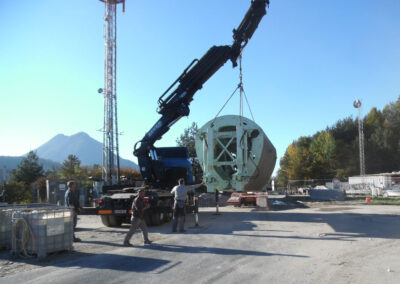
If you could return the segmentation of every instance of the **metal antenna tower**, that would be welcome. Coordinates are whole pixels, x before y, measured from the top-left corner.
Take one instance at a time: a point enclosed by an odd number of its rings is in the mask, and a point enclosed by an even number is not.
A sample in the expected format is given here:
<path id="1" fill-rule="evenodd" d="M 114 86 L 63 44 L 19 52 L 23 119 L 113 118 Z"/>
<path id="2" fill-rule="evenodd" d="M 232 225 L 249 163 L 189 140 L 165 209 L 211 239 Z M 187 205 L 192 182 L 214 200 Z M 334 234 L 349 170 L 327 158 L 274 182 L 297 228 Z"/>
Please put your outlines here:
<path id="1" fill-rule="evenodd" d="M 361 100 L 357 99 L 356 99 L 353 104 L 354 107 L 358 109 L 358 120 L 359 140 L 359 144 L 360 164 L 360 176 L 365 176 L 365 164 L 364 145 L 364 134 L 363 127 L 362 110 L 361 106 L 362 106 Z"/>
<path id="2" fill-rule="evenodd" d="M 102 177 L 106 185 L 116 184 L 120 182 L 119 178 L 120 176 L 119 153 L 118 134 L 117 111 L 116 80 L 116 16 L 117 18 L 116 8 L 117 4 L 123 3 L 123 12 L 125 8 L 125 0 L 99 0 L 105 4 L 104 17 L 104 25 L 103 30 L 105 43 L 104 44 L 104 89 L 99 89 L 99 93 L 103 93 L 104 97 L 104 115 L 103 134 Z"/>

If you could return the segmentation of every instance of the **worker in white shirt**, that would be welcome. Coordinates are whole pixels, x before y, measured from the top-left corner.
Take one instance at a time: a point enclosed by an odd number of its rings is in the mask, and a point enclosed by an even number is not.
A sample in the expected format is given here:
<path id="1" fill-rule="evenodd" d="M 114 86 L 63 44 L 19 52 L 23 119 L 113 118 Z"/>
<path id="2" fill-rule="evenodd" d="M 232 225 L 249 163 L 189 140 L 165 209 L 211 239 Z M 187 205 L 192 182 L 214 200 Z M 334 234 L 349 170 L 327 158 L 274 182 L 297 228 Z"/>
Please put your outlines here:
<path id="1" fill-rule="evenodd" d="M 179 232 L 185 232 L 184 228 L 185 216 L 185 201 L 187 197 L 187 193 L 194 190 L 202 185 L 202 184 L 187 186 L 185 185 L 185 181 L 182 177 L 178 181 L 178 185 L 173 188 L 170 194 L 174 194 L 173 220 L 172 225 L 172 230 L 173 232 L 177 232 L 178 219 L 179 219 Z"/>

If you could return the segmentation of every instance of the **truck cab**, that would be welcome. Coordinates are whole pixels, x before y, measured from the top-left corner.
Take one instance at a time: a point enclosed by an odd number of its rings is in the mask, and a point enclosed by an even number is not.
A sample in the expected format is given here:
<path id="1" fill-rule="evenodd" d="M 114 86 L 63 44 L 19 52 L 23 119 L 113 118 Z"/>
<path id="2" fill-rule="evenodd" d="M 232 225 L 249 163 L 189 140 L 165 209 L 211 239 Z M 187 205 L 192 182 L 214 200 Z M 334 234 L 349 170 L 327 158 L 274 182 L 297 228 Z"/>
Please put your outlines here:
<path id="1" fill-rule="evenodd" d="M 192 166 L 189 157 L 189 153 L 187 147 L 161 147 L 156 149 L 157 156 L 157 166 L 161 168 L 158 170 L 162 171 L 162 182 L 159 183 L 159 186 L 163 188 L 171 188 L 176 185 L 179 178 L 184 178 L 187 184 L 193 184 L 193 179 Z M 156 162 L 153 159 L 153 164 Z"/>

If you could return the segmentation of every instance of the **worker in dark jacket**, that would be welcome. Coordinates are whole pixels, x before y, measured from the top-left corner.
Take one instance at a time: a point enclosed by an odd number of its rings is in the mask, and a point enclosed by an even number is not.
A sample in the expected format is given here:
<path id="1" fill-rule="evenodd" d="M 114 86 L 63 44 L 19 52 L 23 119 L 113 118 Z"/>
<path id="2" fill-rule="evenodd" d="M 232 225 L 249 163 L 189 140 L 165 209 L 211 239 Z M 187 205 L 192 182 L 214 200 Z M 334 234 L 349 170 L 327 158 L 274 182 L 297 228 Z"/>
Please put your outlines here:
<path id="1" fill-rule="evenodd" d="M 148 231 L 146 223 L 144 219 L 144 214 L 146 209 L 147 210 L 150 206 L 150 204 L 145 204 L 144 199 L 145 195 L 145 191 L 146 190 L 143 189 L 139 190 L 139 194 L 134 200 L 132 206 L 132 211 L 131 224 L 130 229 L 125 238 L 124 241 L 123 245 L 126 246 L 132 246 L 129 242 L 132 236 L 138 228 L 141 228 L 143 236 L 144 242 L 144 244 L 149 244 L 153 243 L 149 240 L 148 235 Z"/>
<path id="2" fill-rule="evenodd" d="M 73 231 L 74 229 L 73 236 L 73 241 L 76 242 L 80 242 L 81 240 L 75 236 L 75 230 L 77 223 L 77 215 L 80 210 L 79 197 L 76 187 L 76 186 L 75 182 L 71 180 L 67 182 L 67 185 L 68 189 L 65 194 L 65 206 L 72 209 L 73 211 Z"/>

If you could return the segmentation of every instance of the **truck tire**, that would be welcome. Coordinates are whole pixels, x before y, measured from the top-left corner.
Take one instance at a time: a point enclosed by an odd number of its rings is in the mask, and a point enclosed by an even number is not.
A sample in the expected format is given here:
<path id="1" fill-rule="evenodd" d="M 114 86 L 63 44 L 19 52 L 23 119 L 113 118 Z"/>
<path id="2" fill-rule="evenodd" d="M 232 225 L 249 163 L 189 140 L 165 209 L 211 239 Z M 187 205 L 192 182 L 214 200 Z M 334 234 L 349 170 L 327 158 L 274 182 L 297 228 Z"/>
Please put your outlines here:
<path id="1" fill-rule="evenodd" d="M 110 224 L 109 216 L 105 215 L 101 215 L 100 218 L 101 216 L 101 220 L 104 225 L 108 227 L 112 226 Z"/>
<path id="2" fill-rule="evenodd" d="M 121 226 L 122 222 L 122 217 L 113 215 L 108 216 L 109 218 L 109 222 L 111 227 L 117 227 Z"/>

